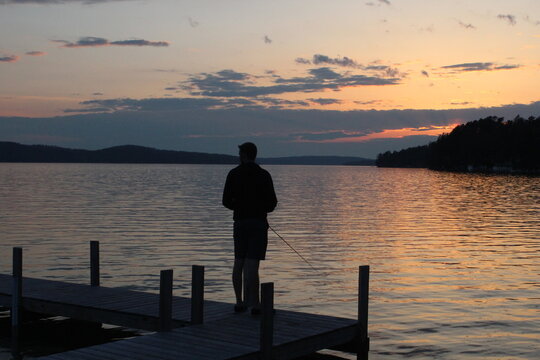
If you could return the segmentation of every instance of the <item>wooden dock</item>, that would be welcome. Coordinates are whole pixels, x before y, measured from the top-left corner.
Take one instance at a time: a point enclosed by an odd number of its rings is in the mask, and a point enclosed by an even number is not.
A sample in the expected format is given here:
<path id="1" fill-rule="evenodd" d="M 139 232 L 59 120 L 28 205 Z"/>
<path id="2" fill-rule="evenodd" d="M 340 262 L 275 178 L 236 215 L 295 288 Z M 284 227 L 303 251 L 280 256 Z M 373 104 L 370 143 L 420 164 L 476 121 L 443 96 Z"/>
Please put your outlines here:
<path id="1" fill-rule="evenodd" d="M 162 332 L 52 355 L 43 358 L 53 360 L 84 359 L 88 360 L 109 359 L 131 359 L 135 360 L 152 359 L 172 360 L 177 359 L 260 359 L 262 354 L 260 350 L 260 327 L 261 319 L 247 314 L 233 314 L 223 319 L 177 329 L 170 332 Z M 353 340 L 356 334 L 356 320 L 346 319 L 288 311 L 278 309 L 274 317 L 274 327 L 273 344 L 270 359 L 292 359 Z"/>
<path id="2" fill-rule="evenodd" d="M 151 334 L 47 356 L 42 359 L 80 359 L 84 360 L 117 359 L 291 359 L 324 349 L 352 343 L 358 354 L 358 359 L 367 359 L 369 340 L 367 333 L 367 319 L 369 266 L 360 267 L 359 286 L 358 319 L 350 319 L 278 309 L 274 310 L 273 283 L 261 284 L 262 315 L 254 316 L 248 313 L 234 313 L 232 303 L 204 300 L 204 267 L 193 266 L 192 298 L 172 296 L 172 270 L 161 271 L 159 294 L 99 286 L 99 244 L 91 242 L 91 280 L 89 285 L 22 277 L 22 249 L 14 248 L 13 275 L 0 275 L 0 306 L 12 308 L 12 351 L 14 359 L 20 358 L 19 340 L 22 310 L 27 311 L 69 317 L 75 319 L 155 331 Z"/>

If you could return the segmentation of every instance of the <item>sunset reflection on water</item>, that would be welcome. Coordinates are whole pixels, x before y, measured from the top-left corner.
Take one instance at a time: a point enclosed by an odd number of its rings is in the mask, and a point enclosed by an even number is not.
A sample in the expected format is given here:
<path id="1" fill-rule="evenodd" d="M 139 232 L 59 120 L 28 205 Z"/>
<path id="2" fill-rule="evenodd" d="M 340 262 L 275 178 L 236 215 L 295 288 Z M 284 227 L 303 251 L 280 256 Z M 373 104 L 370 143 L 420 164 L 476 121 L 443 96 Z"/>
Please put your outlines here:
<path id="1" fill-rule="evenodd" d="M 442 173 L 419 169 L 380 169 L 368 167 L 266 166 L 273 176 L 279 201 L 278 208 L 269 218 L 272 227 L 296 248 L 318 271 L 313 270 L 271 232 L 268 259 L 262 266 L 263 281 L 275 281 L 277 307 L 352 317 L 356 316 L 357 267 L 366 264 L 371 266 L 370 311 L 371 353 L 373 359 L 410 358 L 466 359 L 471 358 L 540 359 L 540 260 L 540 180 L 536 177 Z M 103 285 L 122 286 L 156 292 L 159 284 L 159 270 L 172 267 L 175 272 L 175 295 L 190 295 L 190 265 L 206 265 L 208 299 L 233 301 L 230 277 L 232 262 L 232 214 L 221 206 L 221 191 L 229 166 L 155 165 L 4 164 L 0 164 L 0 220 L 2 257 L 0 261 L 0 272 L 10 272 L 12 246 L 24 246 L 25 275 L 87 282 L 87 241 L 101 240 Z"/>

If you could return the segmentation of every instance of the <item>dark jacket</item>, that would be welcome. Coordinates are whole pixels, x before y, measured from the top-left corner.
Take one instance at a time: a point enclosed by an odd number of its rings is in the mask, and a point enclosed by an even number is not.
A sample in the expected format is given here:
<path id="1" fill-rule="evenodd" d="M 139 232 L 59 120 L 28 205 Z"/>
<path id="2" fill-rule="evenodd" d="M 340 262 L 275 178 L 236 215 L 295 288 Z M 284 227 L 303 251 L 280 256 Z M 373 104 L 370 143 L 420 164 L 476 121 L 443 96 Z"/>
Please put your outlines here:
<path id="1" fill-rule="evenodd" d="M 222 202 L 225 207 L 234 211 L 233 219 L 237 220 L 251 218 L 257 218 L 266 219 L 268 213 L 273 211 L 277 204 L 277 199 L 275 193 L 271 176 L 268 172 L 255 163 L 246 163 L 238 166 L 230 171 L 227 177 L 224 189 Z"/>

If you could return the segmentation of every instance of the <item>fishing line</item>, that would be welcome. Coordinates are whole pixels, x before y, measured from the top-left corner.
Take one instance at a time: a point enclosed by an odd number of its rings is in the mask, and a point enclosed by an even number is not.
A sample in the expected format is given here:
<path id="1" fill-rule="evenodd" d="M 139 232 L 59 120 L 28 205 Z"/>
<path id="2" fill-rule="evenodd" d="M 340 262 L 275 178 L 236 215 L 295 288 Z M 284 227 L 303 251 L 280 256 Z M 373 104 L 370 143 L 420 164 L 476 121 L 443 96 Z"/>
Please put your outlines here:
<path id="1" fill-rule="evenodd" d="M 314 270 L 319 273 L 322 274 L 319 270 L 318 270 L 306 259 L 295 249 L 278 233 L 269 225 L 269 228 L 291 249 L 305 262 Z"/>

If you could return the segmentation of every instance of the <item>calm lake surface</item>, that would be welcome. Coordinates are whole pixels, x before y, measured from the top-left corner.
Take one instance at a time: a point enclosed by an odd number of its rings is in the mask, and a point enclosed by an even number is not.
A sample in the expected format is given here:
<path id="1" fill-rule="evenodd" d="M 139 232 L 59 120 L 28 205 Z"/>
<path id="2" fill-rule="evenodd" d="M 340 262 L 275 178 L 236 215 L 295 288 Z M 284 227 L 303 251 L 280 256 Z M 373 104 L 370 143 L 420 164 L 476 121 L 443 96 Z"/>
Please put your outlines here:
<path id="1" fill-rule="evenodd" d="M 275 281 L 276 307 L 349 317 L 356 317 L 357 271 L 359 265 L 371 265 L 369 321 L 372 359 L 540 359 L 540 177 L 458 174 L 415 169 L 380 169 L 372 167 L 264 166 L 272 173 L 279 202 L 276 211 L 269 216 L 270 225 L 317 268 L 317 273 L 300 259 L 274 234 L 270 233 L 268 260 L 261 265 L 262 281 Z M 206 266 L 207 298 L 232 302 L 234 298 L 230 282 L 232 263 L 232 213 L 220 205 L 225 176 L 232 166 L 207 165 L 25 164 L 4 164 L 0 165 L 0 273 L 11 272 L 11 247 L 24 247 L 24 275 L 88 283 L 88 241 L 101 241 L 102 284 L 158 292 L 160 270 L 172 268 L 175 274 L 175 294 L 189 296 L 191 264 Z"/>

